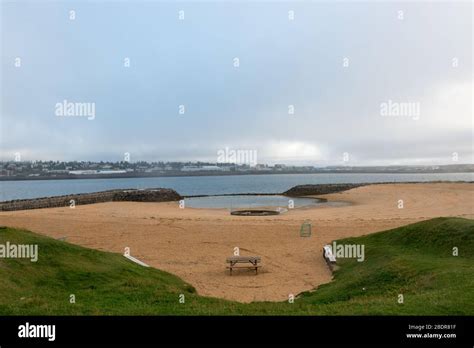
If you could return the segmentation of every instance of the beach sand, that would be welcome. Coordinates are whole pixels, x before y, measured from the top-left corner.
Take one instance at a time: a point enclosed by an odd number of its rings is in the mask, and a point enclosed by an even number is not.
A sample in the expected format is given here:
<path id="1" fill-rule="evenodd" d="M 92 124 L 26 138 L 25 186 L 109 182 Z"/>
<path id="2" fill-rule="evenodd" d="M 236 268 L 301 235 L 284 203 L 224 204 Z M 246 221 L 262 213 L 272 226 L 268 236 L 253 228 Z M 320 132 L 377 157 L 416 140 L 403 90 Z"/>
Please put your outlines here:
<path id="1" fill-rule="evenodd" d="M 66 237 L 68 242 L 95 249 L 123 253 L 125 247 L 129 247 L 133 256 L 154 267 L 173 273 L 193 285 L 201 295 L 217 297 L 244 302 L 257 301 L 278 301 L 287 300 L 289 295 L 313 289 L 319 285 L 331 281 L 332 276 L 322 256 L 322 247 L 333 240 L 351 236 L 358 236 L 409 224 L 415 222 L 441 216 L 457 216 L 474 219 L 474 184 L 462 183 L 430 183 L 426 184 L 389 184 L 365 186 L 339 193 L 320 196 L 332 201 L 342 201 L 352 203 L 346 206 L 333 207 L 329 206 L 293 209 L 280 216 L 254 217 L 231 216 L 226 209 L 180 209 L 177 202 L 165 203 L 112 202 L 81 206 L 7 212 L 0 212 L 0 224 L 29 230 L 56 238 Z M 261 256 L 263 267 L 257 276 L 252 270 L 236 271 L 231 277 L 226 269 L 225 258 L 233 255 L 234 247 L 240 248 L 240 255 Z M 312 221 L 312 236 L 308 238 L 300 237 L 300 226 L 306 220 Z M 398 209 L 398 200 L 403 200 L 404 209 Z"/>

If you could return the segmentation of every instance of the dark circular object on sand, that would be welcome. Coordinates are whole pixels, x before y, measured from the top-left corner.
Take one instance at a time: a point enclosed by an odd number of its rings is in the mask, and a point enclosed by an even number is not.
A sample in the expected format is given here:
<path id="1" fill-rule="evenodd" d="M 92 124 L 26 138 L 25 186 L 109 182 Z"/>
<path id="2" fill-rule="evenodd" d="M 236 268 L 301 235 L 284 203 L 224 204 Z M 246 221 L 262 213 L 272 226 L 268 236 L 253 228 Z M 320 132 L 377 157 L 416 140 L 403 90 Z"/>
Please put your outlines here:
<path id="1" fill-rule="evenodd" d="M 260 210 L 254 209 L 244 209 L 240 210 L 236 210 L 231 212 L 231 215 L 246 216 L 260 216 L 279 215 L 280 213 L 281 212 L 274 210 L 268 210 L 258 209 Z"/>

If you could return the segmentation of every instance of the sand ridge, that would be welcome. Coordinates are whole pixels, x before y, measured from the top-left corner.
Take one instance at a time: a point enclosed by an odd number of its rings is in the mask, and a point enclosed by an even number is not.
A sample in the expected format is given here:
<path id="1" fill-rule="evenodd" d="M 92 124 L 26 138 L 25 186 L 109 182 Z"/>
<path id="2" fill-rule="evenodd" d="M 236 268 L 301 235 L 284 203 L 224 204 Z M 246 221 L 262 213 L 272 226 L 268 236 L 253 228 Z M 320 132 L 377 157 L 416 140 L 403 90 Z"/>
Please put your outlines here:
<path id="1" fill-rule="evenodd" d="M 10 226 L 24 228 L 56 238 L 67 236 L 67 242 L 101 250 L 123 253 L 125 247 L 130 247 L 132 255 L 152 266 L 177 275 L 194 286 L 201 295 L 217 297 L 244 302 L 257 301 L 280 301 L 288 299 L 289 295 L 313 289 L 319 285 L 331 281 L 332 276 L 322 257 L 322 247 L 333 240 L 351 236 L 358 236 L 441 216 L 459 216 L 474 219 L 474 183 L 424 183 L 420 184 L 389 184 L 364 186 L 339 193 L 320 196 L 332 201 L 345 201 L 351 205 L 334 207 L 327 206 L 293 209 L 282 215 L 253 217 L 231 216 L 227 209 L 180 209 L 177 202 L 157 203 L 115 202 L 69 207 L 6 212 L 0 212 L 0 224 Z M 263 268 L 256 277 L 252 271 L 237 271 L 231 277 L 225 267 L 225 259 L 233 254 L 234 247 L 239 247 L 241 255 L 257 255 L 262 257 Z M 306 219 L 312 222 L 312 236 L 308 238 L 300 237 L 299 233 L 301 225 Z M 398 209 L 398 200 L 403 200 L 404 209 Z"/>

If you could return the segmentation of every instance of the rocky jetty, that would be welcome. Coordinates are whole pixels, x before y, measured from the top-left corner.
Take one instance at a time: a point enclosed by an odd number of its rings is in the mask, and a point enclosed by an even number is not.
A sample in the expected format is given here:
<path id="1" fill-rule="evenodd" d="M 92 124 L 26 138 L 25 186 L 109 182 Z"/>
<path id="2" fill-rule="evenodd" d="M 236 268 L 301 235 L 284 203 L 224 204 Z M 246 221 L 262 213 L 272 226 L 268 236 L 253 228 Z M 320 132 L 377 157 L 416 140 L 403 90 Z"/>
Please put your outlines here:
<path id="1" fill-rule="evenodd" d="M 80 205 L 116 201 L 156 202 L 177 201 L 183 198 L 175 191 L 170 189 L 158 188 L 153 189 L 138 189 L 112 190 L 99 192 L 49 197 L 30 199 L 16 200 L 0 202 L 0 211 L 8 211 L 34 209 L 57 207 L 69 207 L 73 205 Z"/>
<path id="2" fill-rule="evenodd" d="M 327 184 L 305 185 L 298 185 L 293 187 L 287 191 L 282 193 L 284 194 L 282 195 L 295 197 L 299 196 L 316 195 L 320 195 L 340 192 L 362 186 L 369 185 L 371 184 L 365 184 L 361 183 L 359 184 Z"/>

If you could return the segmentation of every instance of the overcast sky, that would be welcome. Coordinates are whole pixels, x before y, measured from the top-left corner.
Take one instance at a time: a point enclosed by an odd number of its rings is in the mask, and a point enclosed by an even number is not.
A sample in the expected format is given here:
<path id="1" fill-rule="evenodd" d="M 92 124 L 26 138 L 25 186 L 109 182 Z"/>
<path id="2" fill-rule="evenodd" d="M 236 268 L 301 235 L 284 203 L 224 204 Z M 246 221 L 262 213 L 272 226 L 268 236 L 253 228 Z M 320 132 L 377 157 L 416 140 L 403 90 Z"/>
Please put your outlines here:
<path id="1" fill-rule="evenodd" d="M 2 9 L 2 55 L 1 160 L 12 160 L 20 152 L 22 160 L 122 160 L 125 152 L 129 152 L 132 160 L 199 160 L 216 162 L 218 151 L 225 148 L 257 151 L 259 163 L 281 163 L 318 165 L 363 165 L 472 163 L 473 128 L 472 119 L 472 3 L 404 3 L 246 2 L 126 2 L 89 1 L 81 4 L 69 1 L 3 2 Z M 95 104 L 95 117 L 61 117 L 56 114 L 56 105 L 64 101 Z M 381 111 L 383 103 L 398 107 L 411 105 L 419 108 L 399 114 L 392 108 L 388 115 Z M 453 162 L 453 153 L 458 153 L 459 162 Z M 184 105 L 184 114 L 179 113 L 179 105 Z"/>

